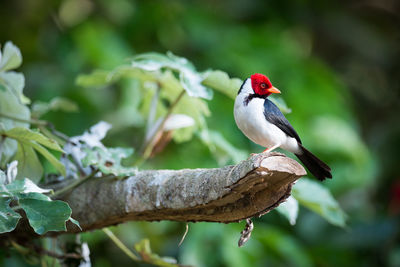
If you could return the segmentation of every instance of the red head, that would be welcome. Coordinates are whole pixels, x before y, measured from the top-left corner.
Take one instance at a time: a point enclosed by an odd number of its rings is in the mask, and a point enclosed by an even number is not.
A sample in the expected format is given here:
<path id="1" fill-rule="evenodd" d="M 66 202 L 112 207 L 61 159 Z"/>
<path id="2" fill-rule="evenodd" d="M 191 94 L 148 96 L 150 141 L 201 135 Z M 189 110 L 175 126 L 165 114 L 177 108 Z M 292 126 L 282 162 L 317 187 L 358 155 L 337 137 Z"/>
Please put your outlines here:
<path id="1" fill-rule="evenodd" d="M 255 94 L 261 95 L 265 95 L 267 96 L 273 93 L 280 93 L 280 92 L 277 88 L 273 87 L 270 81 L 266 76 L 262 74 L 257 73 L 252 75 L 251 74 L 251 79 L 252 89 L 254 90 Z"/>

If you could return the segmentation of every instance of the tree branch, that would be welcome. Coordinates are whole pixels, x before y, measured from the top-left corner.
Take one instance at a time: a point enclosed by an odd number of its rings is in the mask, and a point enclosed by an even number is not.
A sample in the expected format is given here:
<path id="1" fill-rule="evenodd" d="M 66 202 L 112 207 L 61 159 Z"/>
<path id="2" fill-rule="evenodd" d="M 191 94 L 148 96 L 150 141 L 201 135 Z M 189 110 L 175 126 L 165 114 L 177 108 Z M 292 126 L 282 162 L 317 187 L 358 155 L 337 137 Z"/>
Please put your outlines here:
<path id="1" fill-rule="evenodd" d="M 73 212 L 72 217 L 79 221 L 83 231 L 93 230 L 129 221 L 152 221 L 165 220 L 193 222 L 202 221 L 230 223 L 257 216 L 263 215 L 276 207 L 290 195 L 292 184 L 306 173 L 303 167 L 298 163 L 282 154 L 273 152 L 266 156 L 262 154 L 255 155 L 237 165 L 211 169 L 156 170 L 140 171 L 135 176 L 124 178 L 93 178 L 65 195 L 61 195 L 60 199 L 68 202 Z M 76 226 L 68 223 L 68 232 L 81 232 Z M 55 236 L 63 232 L 54 232 Z"/>

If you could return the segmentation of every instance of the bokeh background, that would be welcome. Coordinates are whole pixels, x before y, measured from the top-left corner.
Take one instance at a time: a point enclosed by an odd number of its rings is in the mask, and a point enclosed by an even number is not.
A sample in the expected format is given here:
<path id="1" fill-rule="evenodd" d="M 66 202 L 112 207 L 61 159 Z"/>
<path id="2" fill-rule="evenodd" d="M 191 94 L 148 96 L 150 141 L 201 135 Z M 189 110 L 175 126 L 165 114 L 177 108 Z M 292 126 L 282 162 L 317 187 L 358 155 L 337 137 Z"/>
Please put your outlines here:
<path id="1" fill-rule="evenodd" d="M 104 142 L 111 146 L 140 146 L 143 130 L 143 122 L 130 120 L 129 114 L 116 112 L 122 107 L 137 104 L 126 83 L 121 83 L 101 89 L 83 88 L 75 84 L 76 76 L 97 69 L 111 69 L 135 54 L 153 51 L 164 53 L 170 51 L 193 62 L 198 70 L 221 69 L 233 76 L 243 79 L 255 72 L 266 73 L 274 85 L 283 92 L 282 96 L 293 112 L 287 115 L 307 146 L 332 166 L 334 180 L 324 182 L 348 215 L 347 227 L 341 228 L 331 225 L 316 214 L 302 208 L 296 225 L 292 226 L 276 211 L 256 220 L 252 238 L 245 247 L 238 249 L 236 243 L 244 223 L 224 225 L 208 223 L 190 224 L 188 234 L 181 248 L 177 246 L 186 226 L 182 223 L 170 222 L 146 223 L 138 222 L 128 223 L 112 229 L 129 247 L 146 236 L 150 239 L 153 250 L 161 255 L 176 257 L 180 263 L 198 266 L 400 266 L 399 218 L 400 212 L 400 175 L 398 171 L 400 142 L 400 27 L 400 2 L 395 0 L 306 1 L 183 1 L 73 0 L 55 1 L 33 0 L 3 1 L 0 5 L 0 44 L 11 39 L 21 50 L 25 62 L 19 70 L 26 75 L 25 94 L 33 100 L 47 101 L 57 96 L 64 96 L 76 102 L 80 109 L 79 113 L 54 112 L 45 116 L 60 130 L 71 136 L 79 134 L 101 119 L 117 124 Z M 182 168 L 215 167 L 228 162 L 217 158 L 195 137 L 190 140 L 179 144 L 172 142 L 162 152 L 145 164 L 145 168 Z M 208 104 L 212 114 L 207 120 L 210 129 L 217 130 L 234 146 L 245 152 L 259 152 L 263 150 L 245 138 L 236 127 L 232 116 L 233 100 L 216 92 Z M 81 238 L 89 243 L 93 266 L 136 266 L 100 231 L 83 234 Z M 1 263 L 10 266 L 24 266 L 28 264 L 16 255 L 2 255 Z"/>

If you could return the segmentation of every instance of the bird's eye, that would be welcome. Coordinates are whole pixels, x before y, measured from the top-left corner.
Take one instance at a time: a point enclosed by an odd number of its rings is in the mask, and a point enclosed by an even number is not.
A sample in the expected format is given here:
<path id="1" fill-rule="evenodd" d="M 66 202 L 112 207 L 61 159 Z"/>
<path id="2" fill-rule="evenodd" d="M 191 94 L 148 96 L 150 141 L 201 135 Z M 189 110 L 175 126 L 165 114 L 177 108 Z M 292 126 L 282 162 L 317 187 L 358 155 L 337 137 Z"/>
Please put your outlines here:
<path id="1" fill-rule="evenodd" d="M 261 85 L 260 85 L 262 89 L 265 89 L 267 87 L 266 84 L 267 83 L 261 83 Z"/>

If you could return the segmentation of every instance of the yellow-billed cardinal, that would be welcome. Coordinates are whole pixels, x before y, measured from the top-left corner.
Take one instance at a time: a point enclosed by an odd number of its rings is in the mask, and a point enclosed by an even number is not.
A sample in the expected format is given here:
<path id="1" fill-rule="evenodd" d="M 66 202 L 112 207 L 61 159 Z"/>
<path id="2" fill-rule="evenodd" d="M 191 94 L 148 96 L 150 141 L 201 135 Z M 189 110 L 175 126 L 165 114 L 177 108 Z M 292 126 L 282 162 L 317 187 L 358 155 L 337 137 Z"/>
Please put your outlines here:
<path id="1" fill-rule="evenodd" d="M 271 93 L 281 93 L 278 89 L 272 86 L 271 82 L 265 75 L 259 74 L 255 74 L 245 80 L 240 88 L 235 101 L 234 110 L 234 115 L 236 123 L 239 128 L 250 140 L 262 146 L 268 148 L 262 153 L 267 153 L 279 147 L 295 154 L 300 160 L 317 179 L 322 181 L 327 178 L 332 178 L 331 170 L 329 166 L 319 159 L 304 147 L 297 133 L 276 105 L 267 98 Z"/>

